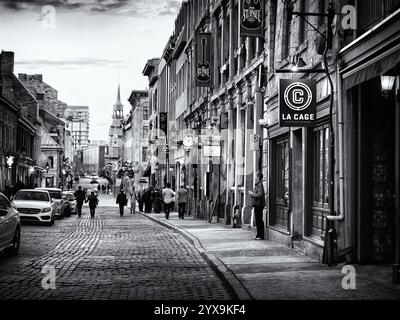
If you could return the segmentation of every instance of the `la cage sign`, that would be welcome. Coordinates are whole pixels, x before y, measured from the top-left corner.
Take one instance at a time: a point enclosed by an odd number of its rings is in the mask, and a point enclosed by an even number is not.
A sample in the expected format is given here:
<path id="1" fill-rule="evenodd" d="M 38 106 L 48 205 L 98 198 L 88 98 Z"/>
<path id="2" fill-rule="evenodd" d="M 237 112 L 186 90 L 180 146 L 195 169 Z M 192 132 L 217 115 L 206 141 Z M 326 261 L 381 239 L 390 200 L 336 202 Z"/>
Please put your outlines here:
<path id="1" fill-rule="evenodd" d="M 298 79 L 294 80 L 284 79 L 280 79 L 279 86 L 279 122 L 281 127 L 309 127 L 315 125 L 316 117 L 316 84 L 315 80 L 307 79 Z"/>

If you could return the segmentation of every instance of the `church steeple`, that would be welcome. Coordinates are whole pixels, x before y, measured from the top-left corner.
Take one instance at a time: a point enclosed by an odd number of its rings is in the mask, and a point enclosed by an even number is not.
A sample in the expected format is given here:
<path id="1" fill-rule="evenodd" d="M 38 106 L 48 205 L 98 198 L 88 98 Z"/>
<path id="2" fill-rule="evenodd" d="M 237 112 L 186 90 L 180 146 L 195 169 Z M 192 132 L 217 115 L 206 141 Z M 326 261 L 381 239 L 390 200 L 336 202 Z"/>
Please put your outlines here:
<path id="1" fill-rule="evenodd" d="M 121 102 L 120 95 L 120 84 L 118 84 L 117 98 L 116 102 L 113 107 L 113 118 L 123 118 L 123 106 Z"/>

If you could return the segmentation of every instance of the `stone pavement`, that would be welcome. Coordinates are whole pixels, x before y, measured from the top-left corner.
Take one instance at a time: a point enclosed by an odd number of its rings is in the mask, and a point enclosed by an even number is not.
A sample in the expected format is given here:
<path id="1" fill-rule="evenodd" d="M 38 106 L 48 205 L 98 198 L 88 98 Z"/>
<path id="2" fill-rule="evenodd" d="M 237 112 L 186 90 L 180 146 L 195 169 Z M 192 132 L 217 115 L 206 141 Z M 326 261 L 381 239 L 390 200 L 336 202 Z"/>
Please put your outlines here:
<path id="1" fill-rule="evenodd" d="M 84 206 L 84 215 L 79 219 L 76 215 L 56 221 L 54 226 L 22 225 L 20 255 L 12 258 L 0 254 L 0 299 L 53 299 L 72 300 L 113 299 L 118 300 L 135 299 L 158 300 L 222 300 L 234 298 L 231 288 L 225 285 L 196 249 L 181 235 L 138 214 L 128 214 L 126 208 L 124 217 L 119 217 L 119 211 L 112 196 L 100 195 L 100 204 L 94 219 L 90 219 L 88 205 Z M 56 280 L 56 289 L 44 290 L 41 282 L 49 273 L 41 273 L 46 265 L 55 268 Z"/>
<path id="2" fill-rule="evenodd" d="M 209 223 L 203 220 L 195 220 L 190 216 L 181 221 L 175 212 L 170 214 L 170 219 L 166 220 L 164 214 L 141 214 L 180 233 L 190 240 L 210 264 L 225 280 L 229 282 L 240 299 L 254 299 L 258 300 L 275 299 L 321 299 L 325 300 L 350 299 L 400 299 L 400 286 L 391 284 L 391 266 L 363 266 L 355 265 L 356 273 L 356 290 L 344 290 L 342 286 L 342 279 L 346 274 L 341 272 L 343 266 L 329 267 L 312 258 L 307 256 L 296 250 L 268 240 L 254 240 L 255 230 L 236 229 L 217 223 Z"/>

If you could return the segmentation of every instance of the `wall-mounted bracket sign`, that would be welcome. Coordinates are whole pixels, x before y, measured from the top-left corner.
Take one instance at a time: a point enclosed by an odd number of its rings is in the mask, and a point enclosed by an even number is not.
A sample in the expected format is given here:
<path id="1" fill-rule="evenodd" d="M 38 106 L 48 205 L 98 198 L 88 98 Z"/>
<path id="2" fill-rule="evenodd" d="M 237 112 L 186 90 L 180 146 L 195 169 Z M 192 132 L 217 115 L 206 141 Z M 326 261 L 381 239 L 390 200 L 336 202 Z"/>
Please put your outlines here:
<path id="1" fill-rule="evenodd" d="M 279 86 L 279 123 L 281 127 L 309 127 L 315 125 L 316 117 L 316 81 L 309 79 L 298 79 L 294 80 L 286 79 L 280 79 Z"/>

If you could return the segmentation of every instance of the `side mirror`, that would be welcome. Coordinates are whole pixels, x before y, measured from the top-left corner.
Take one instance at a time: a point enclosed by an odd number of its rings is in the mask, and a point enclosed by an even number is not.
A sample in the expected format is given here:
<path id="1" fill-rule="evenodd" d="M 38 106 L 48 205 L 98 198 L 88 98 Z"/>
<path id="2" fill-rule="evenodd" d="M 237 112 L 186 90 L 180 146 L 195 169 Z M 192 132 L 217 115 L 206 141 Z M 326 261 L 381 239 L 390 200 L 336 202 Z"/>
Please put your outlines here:
<path id="1" fill-rule="evenodd" d="M 9 212 L 5 209 L 0 209 L 0 216 L 6 216 L 8 213 Z"/>

